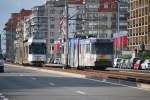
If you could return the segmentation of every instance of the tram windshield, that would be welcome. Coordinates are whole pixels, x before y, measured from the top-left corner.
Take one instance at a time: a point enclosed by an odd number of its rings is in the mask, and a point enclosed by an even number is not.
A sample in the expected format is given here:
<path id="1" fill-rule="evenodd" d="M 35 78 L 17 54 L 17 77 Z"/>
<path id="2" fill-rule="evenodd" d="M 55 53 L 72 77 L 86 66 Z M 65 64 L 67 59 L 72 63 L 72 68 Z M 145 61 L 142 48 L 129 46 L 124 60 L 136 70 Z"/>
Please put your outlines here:
<path id="1" fill-rule="evenodd" d="M 95 54 L 113 54 L 113 44 L 111 43 L 95 43 L 93 44 L 92 45 L 92 53 Z"/>
<path id="2" fill-rule="evenodd" d="M 46 52 L 46 45 L 43 43 L 32 43 L 29 47 L 29 54 L 45 54 Z"/>

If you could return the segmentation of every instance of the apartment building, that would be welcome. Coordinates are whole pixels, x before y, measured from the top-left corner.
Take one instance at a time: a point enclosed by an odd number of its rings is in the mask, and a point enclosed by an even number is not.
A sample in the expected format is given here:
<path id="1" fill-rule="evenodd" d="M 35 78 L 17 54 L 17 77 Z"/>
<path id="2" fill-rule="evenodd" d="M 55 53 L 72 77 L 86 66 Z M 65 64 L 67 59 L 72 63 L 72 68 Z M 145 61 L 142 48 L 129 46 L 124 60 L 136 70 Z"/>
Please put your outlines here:
<path id="1" fill-rule="evenodd" d="M 80 7 L 80 12 L 82 13 L 78 13 L 77 19 L 80 19 L 79 21 L 77 20 L 78 24 L 76 29 L 84 32 L 81 32 L 86 35 L 89 34 L 91 34 L 97 37 L 101 37 L 103 38 L 107 37 L 111 37 L 113 33 L 116 33 L 118 31 L 117 28 L 119 26 L 119 31 L 121 32 L 123 31 L 127 31 L 127 26 L 128 8 L 128 0 L 120 0 L 120 2 L 118 2 L 115 0 L 86 0 L 84 4 L 81 6 Z M 119 17 L 118 15 L 118 5 L 119 7 Z M 119 25 L 118 24 L 118 16 L 119 18 Z M 82 22 L 81 20 L 82 18 Z"/>
<path id="2" fill-rule="evenodd" d="M 6 58 L 11 61 L 14 62 L 15 56 L 15 52 L 14 43 L 16 36 L 16 28 L 18 20 L 19 14 L 17 13 L 12 13 L 10 19 L 9 17 L 8 22 L 6 22 L 4 30 L 5 30 L 6 34 Z"/>
<path id="3" fill-rule="evenodd" d="M 86 7 L 85 12 L 86 18 L 85 16 L 86 22 L 86 29 L 85 29 L 87 34 L 91 34 L 97 37 L 106 38 L 111 37 L 111 36 L 115 29 L 115 27 L 112 27 L 117 25 L 113 25 L 113 21 L 115 16 L 115 10 L 113 4 L 114 6 L 114 0 L 86 0 L 85 7 Z"/>
<path id="4" fill-rule="evenodd" d="M 124 32 L 125 31 L 127 32 L 128 22 L 127 20 L 128 20 L 128 16 L 129 16 L 128 8 L 129 9 L 129 0 L 120 0 L 120 2 L 119 2 L 119 22 L 121 23 L 119 24 L 119 30 L 120 30 L 120 32 Z M 116 14 L 118 11 L 116 10 Z M 118 8 L 116 7 L 116 8 Z M 117 18 L 117 17 L 116 18 Z M 117 19 L 116 20 L 117 20 Z"/>
<path id="5" fill-rule="evenodd" d="M 17 14 L 19 14 L 18 19 L 18 21 L 16 27 L 16 38 L 14 43 L 16 52 L 15 55 L 16 53 L 15 58 L 15 63 L 23 64 L 22 63 L 23 59 L 22 59 L 24 55 L 23 56 L 24 49 L 23 45 L 24 35 L 24 21 L 25 17 L 32 15 L 31 14 L 31 10 L 27 10 L 23 9 Z"/>
<path id="6" fill-rule="evenodd" d="M 24 29 L 25 27 L 24 34 L 25 32 L 24 36 L 24 39 L 28 39 L 28 37 L 33 37 L 37 39 L 44 39 L 46 38 L 47 30 L 48 30 L 47 27 L 47 16 L 45 10 L 45 5 L 40 5 L 42 6 L 36 6 L 31 9 L 32 10 L 32 14 L 28 17 L 26 17 L 24 24 Z"/>
<path id="7" fill-rule="evenodd" d="M 130 0 L 129 16 L 128 23 L 128 46 L 129 50 L 135 50 L 135 49 L 139 50 L 141 49 L 140 46 L 143 42 L 145 46 L 146 51 L 147 50 L 150 50 L 150 23 L 149 25 L 150 19 L 150 0 Z"/>
<path id="8" fill-rule="evenodd" d="M 47 32 L 48 31 L 46 35 L 47 45 L 47 58 L 49 58 L 53 59 L 57 57 L 60 57 L 60 53 L 56 54 L 54 51 L 54 42 L 59 41 L 61 41 L 62 36 L 60 30 L 60 16 L 62 16 L 65 6 L 64 8 L 64 2 L 60 1 L 62 0 L 55 1 L 57 0 L 47 0 L 46 4 L 45 5 L 46 10 L 46 14 L 48 18 L 47 21 L 47 30 L 48 28 Z"/>

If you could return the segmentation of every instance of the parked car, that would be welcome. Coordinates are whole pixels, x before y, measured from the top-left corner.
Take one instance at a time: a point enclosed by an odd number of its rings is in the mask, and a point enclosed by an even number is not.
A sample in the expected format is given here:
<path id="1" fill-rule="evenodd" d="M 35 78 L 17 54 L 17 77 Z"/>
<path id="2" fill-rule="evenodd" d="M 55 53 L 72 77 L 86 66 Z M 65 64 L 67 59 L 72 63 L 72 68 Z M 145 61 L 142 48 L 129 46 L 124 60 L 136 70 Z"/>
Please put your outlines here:
<path id="1" fill-rule="evenodd" d="M 131 70 L 132 69 L 134 69 L 134 64 L 137 63 L 135 62 L 141 58 L 136 57 L 135 58 L 131 58 L 130 61 Z"/>
<path id="2" fill-rule="evenodd" d="M 61 58 L 55 58 L 54 63 L 55 64 L 61 64 L 60 59 Z"/>
<path id="3" fill-rule="evenodd" d="M 125 66 L 125 61 L 127 60 L 123 59 L 122 59 L 119 64 L 119 68 L 123 68 L 124 70 Z"/>
<path id="4" fill-rule="evenodd" d="M 148 69 L 150 69 L 150 59 L 146 59 L 141 65 L 141 67 L 143 70 Z"/>
<path id="5" fill-rule="evenodd" d="M 115 68 L 119 68 L 118 67 L 122 59 L 120 58 L 115 58 L 114 61 L 113 67 Z"/>
<path id="6" fill-rule="evenodd" d="M 130 60 L 128 59 L 126 59 L 125 64 L 125 68 L 127 69 L 131 69 L 130 62 Z"/>
<path id="7" fill-rule="evenodd" d="M 4 72 L 4 59 L 2 54 L 0 54 L 0 72 Z"/>
<path id="8" fill-rule="evenodd" d="M 134 64 L 133 67 L 134 69 L 138 69 L 139 65 L 141 60 L 137 60 Z"/>
<path id="9" fill-rule="evenodd" d="M 142 69 L 141 66 L 141 64 L 145 61 L 141 59 L 139 61 L 138 59 L 134 65 L 134 69 Z"/>

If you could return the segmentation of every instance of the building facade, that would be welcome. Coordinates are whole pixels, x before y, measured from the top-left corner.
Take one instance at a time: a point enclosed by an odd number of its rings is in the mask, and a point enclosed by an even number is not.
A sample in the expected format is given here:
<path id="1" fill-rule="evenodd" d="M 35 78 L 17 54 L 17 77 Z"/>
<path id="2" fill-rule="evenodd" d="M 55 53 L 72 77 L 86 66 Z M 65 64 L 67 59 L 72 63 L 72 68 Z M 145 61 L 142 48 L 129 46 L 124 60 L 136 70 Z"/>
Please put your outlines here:
<path id="1" fill-rule="evenodd" d="M 128 23 L 128 46 L 129 50 L 135 50 L 135 49 L 139 50 L 141 49 L 140 46 L 143 42 L 145 46 L 146 51 L 147 50 L 150 50 L 150 23 L 149 25 L 150 17 L 150 0 L 130 0 L 129 16 Z"/>
<path id="2" fill-rule="evenodd" d="M 30 23 L 28 23 L 31 29 L 29 29 L 30 33 L 29 32 L 30 35 L 28 36 L 33 37 L 37 39 L 45 39 L 46 38 L 47 30 L 48 30 L 47 27 L 47 17 L 45 9 L 45 5 L 40 5 L 42 6 L 36 6 L 31 9 L 32 11 L 32 12 L 31 16 L 26 20 Z"/>
<path id="3" fill-rule="evenodd" d="M 15 57 L 15 50 L 14 43 L 16 36 L 16 28 L 19 16 L 19 14 L 17 13 L 12 13 L 10 18 L 9 18 L 8 22 L 6 22 L 4 30 L 7 32 L 5 32 L 6 34 L 6 57 L 9 61 L 14 62 L 15 60 L 14 61 Z"/>
<path id="4" fill-rule="evenodd" d="M 58 42 L 58 41 L 61 41 L 62 36 L 60 31 L 60 20 L 62 20 L 60 18 L 61 17 L 64 10 L 64 6 L 62 6 L 63 4 L 60 4 L 64 2 L 58 0 L 57 2 L 56 0 L 49 0 L 46 2 L 45 7 L 46 7 L 46 15 L 47 15 L 48 19 L 47 19 L 47 29 L 48 29 L 48 31 L 46 35 L 46 40 L 47 40 L 47 57 L 49 59 L 59 58 L 60 57 L 60 53 L 56 53 L 54 52 L 54 45 L 55 43 L 53 43 L 57 41 Z M 59 5 L 61 5 L 60 7 Z M 56 4 L 59 4 L 59 5 Z"/>
<path id="5" fill-rule="evenodd" d="M 23 56 L 24 50 L 23 42 L 24 38 L 24 21 L 25 17 L 29 16 L 30 14 L 31 16 L 31 10 L 27 10 L 23 9 L 17 14 L 19 14 L 18 21 L 16 27 L 16 37 L 14 45 L 15 45 L 15 51 L 16 51 L 15 55 L 16 53 L 15 58 L 15 63 L 17 63 L 22 64 L 23 60 L 22 58 L 25 58 L 23 57 L 24 55 Z"/>
<path id="6" fill-rule="evenodd" d="M 120 0 L 120 2 L 119 2 L 120 4 L 119 4 L 119 22 L 120 24 L 119 24 L 119 30 L 120 32 L 125 32 L 126 31 L 127 32 L 127 27 L 128 27 L 128 17 L 129 17 L 129 12 L 128 12 L 128 9 L 129 9 L 129 0 Z M 116 10 L 116 13 L 117 13 L 117 10 Z M 117 16 L 116 16 L 116 19 L 117 19 Z M 117 8 L 117 7 L 116 7 Z M 117 15 L 117 14 L 116 14 Z"/>
<path id="7" fill-rule="evenodd" d="M 115 1 L 113 0 L 86 0 L 85 5 L 86 9 L 85 10 L 86 28 L 85 30 L 87 34 L 92 34 L 96 36 L 97 37 L 105 38 L 110 37 L 111 37 L 111 36 L 114 31 L 115 27 L 112 27 L 117 25 L 113 25 L 113 21 L 115 16 L 115 11 L 113 2 Z"/>

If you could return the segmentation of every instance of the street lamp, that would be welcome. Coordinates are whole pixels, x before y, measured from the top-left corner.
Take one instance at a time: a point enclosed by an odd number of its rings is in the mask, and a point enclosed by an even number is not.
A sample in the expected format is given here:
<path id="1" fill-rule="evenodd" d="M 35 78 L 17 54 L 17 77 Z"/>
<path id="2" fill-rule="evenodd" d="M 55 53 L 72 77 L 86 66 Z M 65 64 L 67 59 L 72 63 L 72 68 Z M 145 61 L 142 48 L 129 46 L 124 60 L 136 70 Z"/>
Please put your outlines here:
<path id="1" fill-rule="evenodd" d="M 65 46 L 65 64 L 67 65 L 65 66 L 66 68 L 68 67 L 68 51 L 69 51 L 69 43 L 68 42 L 70 42 L 68 41 L 68 20 L 69 20 L 69 16 L 68 16 L 69 10 L 68 9 L 69 7 L 68 7 L 68 3 L 67 0 L 64 1 L 61 1 L 61 0 L 55 0 L 56 2 L 55 2 L 55 5 L 56 7 L 65 7 L 65 11 L 64 12 L 66 13 L 64 15 L 65 16 L 65 23 L 66 23 L 66 33 L 65 33 L 65 37 L 64 37 L 65 38 L 66 46 Z M 61 1 L 61 2 L 60 1 Z M 60 2 L 60 3 L 59 2 Z"/>
<path id="2" fill-rule="evenodd" d="M 69 47 L 68 34 L 68 18 L 69 20 L 68 15 L 68 5 L 67 0 L 65 0 L 65 4 L 66 18 L 66 67 L 68 67 L 68 58 L 69 54 L 68 56 L 69 51 Z"/>
<path id="3" fill-rule="evenodd" d="M 116 54 L 115 56 L 118 56 L 118 51 L 120 51 L 120 0 L 115 0 L 115 2 L 117 6 L 117 19 L 116 17 L 117 21 L 117 28 L 118 42 L 118 50 L 117 47 L 115 48 Z"/>

